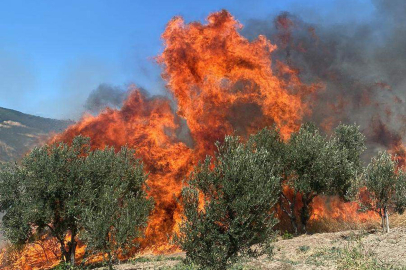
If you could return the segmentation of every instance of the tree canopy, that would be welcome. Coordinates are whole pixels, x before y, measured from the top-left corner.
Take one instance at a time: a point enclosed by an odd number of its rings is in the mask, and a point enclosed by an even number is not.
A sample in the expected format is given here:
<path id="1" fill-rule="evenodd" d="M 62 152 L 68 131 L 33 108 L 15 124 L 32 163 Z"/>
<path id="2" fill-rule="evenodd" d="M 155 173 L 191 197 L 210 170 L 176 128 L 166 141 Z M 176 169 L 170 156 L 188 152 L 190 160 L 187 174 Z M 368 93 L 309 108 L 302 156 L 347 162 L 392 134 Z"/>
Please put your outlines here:
<path id="1" fill-rule="evenodd" d="M 89 138 L 79 136 L 73 139 L 70 145 L 63 143 L 47 145 L 34 149 L 22 159 L 21 164 L 10 165 L 0 171 L 0 210 L 6 212 L 2 219 L 6 237 L 13 243 L 22 245 L 31 241 L 38 235 L 48 235 L 57 239 L 60 244 L 61 260 L 75 264 L 75 250 L 80 234 L 86 235 L 82 240 L 88 240 L 89 245 L 102 251 L 99 245 L 93 245 L 94 241 L 89 241 L 98 237 L 106 231 L 93 231 L 96 221 L 94 215 L 96 211 L 104 222 L 105 230 L 114 230 L 115 240 L 121 240 L 116 243 L 122 245 L 121 239 L 128 239 L 123 234 L 138 235 L 137 227 L 143 228 L 153 203 L 145 197 L 145 177 L 140 161 L 134 157 L 134 152 L 124 147 L 117 154 L 111 147 L 101 150 L 91 151 Z M 120 222 L 120 228 L 114 223 L 116 217 Z M 103 213 L 100 209 L 108 209 L 110 213 Z M 105 218 L 108 214 L 112 214 L 114 218 Z M 135 221 L 129 221 L 129 217 L 136 217 Z M 134 231 L 127 229 L 135 224 Z"/>
<path id="2" fill-rule="evenodd" d="M 274 127 L 270 129 L 264 129 L 251 137 L 249 141 L 254 143 L 258 149 L 265 148 L 271 160 L 277 160 L 278 164 L 274 167 L 279 171 L 281 178 L 281 190 L 279 204 L 281 209 L 289 218 L 295 233 L 298 233 L 300 223 L 302 232 L 306 232 L 306 226 L 311 214 L 311 205 L 314 198 L 319 195 L 338 195 L 344 199 L 349 194 L 353 181 L 362 170 L 360 157 L 364 149 L 364 137 L 357 126 L 347 125 L 339 125 L 331 136 L 323 135 L 313 124 L 304 124 L 298 131 L 293 133 L 289 139 L 285 142 L 280 138 L 278 130 Z"/>
<path id="3" fill-rule="evenodd" d="M 272 209 L 278 198 L 280 177 L 273 169 L 273 164 L 266 149 L 254 149 L 240 142 L 240 137 L 226 137 L 224 143 L 217 145 L 217 153 L 214 158 L 210 156 L 194 170 L 187 187 L 182 190 L 182 201 L 184 209 L 184 219 L 177 237 L 177 241 L 185 252 L 188 259 L 204 268 L 223 269 L 234 262 L 238 255 L 257 255 L 252 248 L 255 244 L 265 246 L 273 236 L 273 227 L 276 223 Z"/>
<path id="4" fill-rule="evenodd" d="M 398 169 L 397 162 L 391 155 L 386 152 L 380 152 L 375 158 L 374 156 L 366 169 L 365 176 L 362 183 L 367 189 L 367 197 L 360 198 L 360 202 L 365 210 L 374 210 L 379 214 L 382 220 L 382 227 L 385 232 L 389 232 L 389 215 L 394 212 L 403 213 L 406 206 L 406 173 L 403 169 Z"/>

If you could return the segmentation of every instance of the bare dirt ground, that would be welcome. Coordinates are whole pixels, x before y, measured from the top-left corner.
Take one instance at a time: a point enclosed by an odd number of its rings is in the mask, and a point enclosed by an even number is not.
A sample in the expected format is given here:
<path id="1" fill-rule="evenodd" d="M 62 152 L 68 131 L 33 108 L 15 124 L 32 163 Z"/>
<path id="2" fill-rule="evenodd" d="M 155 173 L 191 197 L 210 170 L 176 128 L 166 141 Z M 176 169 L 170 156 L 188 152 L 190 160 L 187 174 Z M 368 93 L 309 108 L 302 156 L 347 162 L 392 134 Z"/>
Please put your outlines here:
<path id="1" fill-rule="evenodd" d="M 278 269 L 282 270 L 295 269 L 305 270 L 310 269 L 406 269 L 406 227 L 398 227 L 392 229 L 389 234 L 384 234 L 378 230 L 362 231 L 364 230 L 355 230 L 332 233 L 322 233 L 310 235 L 304 235 L 288 239 L 283 239 L 280 236 L 275 244 L 274 255 L 271 259 L 265 255 L 258 258 L 249 260 L 239 263 L 237 269 Z M 122 270 L 147 269 L 170 269 L 174 268 L 183 269 L 195 269 L 192 267 L 181 266 L 183 258 L 186 256 L 183 252 L 177 254 L 156 256 L 150 255 L 136 258 L 129 263 L 115 266 L 115 269 Z"/>
<path id="2" fill-rule="evenodd" d="M 323 233 L 311 235 L 304 235 L 291 239 L 278 241 L 275 245 L 276 248 L 274 257 L 272 261 L 268 262 L 264 260 L 256 260 L 260 269 L 336 269 L 340 267 L 340 262 L 344 266 L 345 260 L 352 256 L 354 260 L 359 260 L 364 261 L 368 259 L 376 260 L 376 264 L 385 267 L 395 267 L 399 268 L 406 267 L 406 228 L 399 227 L 394 229 L 388 234 L 384 234 L 378 231 L 348 231 L 333 233 Z"/>

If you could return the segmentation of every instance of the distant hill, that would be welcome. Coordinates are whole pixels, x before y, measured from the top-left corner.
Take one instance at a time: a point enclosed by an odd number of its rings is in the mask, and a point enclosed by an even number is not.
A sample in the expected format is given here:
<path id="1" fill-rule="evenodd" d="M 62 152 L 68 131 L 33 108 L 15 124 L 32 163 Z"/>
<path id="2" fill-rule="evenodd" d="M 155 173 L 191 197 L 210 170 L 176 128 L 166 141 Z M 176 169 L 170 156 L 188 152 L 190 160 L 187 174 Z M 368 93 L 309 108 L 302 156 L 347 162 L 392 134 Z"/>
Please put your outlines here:
<path id="1" fill-rule="evenodd" d="M 40 117 L 22 113 L 17 111 L 0 107 L 0 162 L 6 162 L 18 160 L 26 153 L 36 145 L 45 140 L 51 132 L 60 132 L 67 128 L 69 125 L 75 123 L 72 121 L 58 120 Z"/>

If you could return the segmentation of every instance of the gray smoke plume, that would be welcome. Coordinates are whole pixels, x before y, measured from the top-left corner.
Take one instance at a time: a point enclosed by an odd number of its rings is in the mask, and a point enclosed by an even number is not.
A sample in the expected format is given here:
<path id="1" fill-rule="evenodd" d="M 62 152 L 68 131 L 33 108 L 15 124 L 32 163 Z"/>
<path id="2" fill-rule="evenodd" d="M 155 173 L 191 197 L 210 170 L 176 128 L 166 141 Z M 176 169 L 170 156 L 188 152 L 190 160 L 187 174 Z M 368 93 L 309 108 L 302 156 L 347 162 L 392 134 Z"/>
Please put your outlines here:
<path id="1" fill-rule="evenodd" d="M 119 87 L 112 86 L 107 84 L 101 84 L 94 90 L 90 94 L 86 101 L 84 106 L 85 110 L 93 114 L 98 114 L 102 111 L 107 107 L 115 109 L 121 108 L 125 99 L 127 98 L 129 92 Z"/>
<path id="2" fill-rule="evenodd" d="M 300 70 L 302 79 L 308 82 L 322 82 L 325 86 L 325 90 L 319 93 L 315 100 L 312 115 L 307 119 L 315 122 L 326 129 L 336 126 L 339 122 L 359 124 L 367 136 L 367 143 L 372 152 L 377 148 L 391 148 L 401 143 L 406 131 L 406 113 L 404 104 L 406 97 L 406 18 L 406 0 L 371 0 L 375 8 L 375 12 L 367 23 L 329 24 L 322 21 L 318 24 L 310 24 L 301 19 L 300 14 L 283 13 L 273 19 L 265 20 L 249 20 L 242 34 L 251 39 L 255 38 L 260 34 L 265 36 L 279 47 L 274 54 L 274 63 L 279 60 Z"/>

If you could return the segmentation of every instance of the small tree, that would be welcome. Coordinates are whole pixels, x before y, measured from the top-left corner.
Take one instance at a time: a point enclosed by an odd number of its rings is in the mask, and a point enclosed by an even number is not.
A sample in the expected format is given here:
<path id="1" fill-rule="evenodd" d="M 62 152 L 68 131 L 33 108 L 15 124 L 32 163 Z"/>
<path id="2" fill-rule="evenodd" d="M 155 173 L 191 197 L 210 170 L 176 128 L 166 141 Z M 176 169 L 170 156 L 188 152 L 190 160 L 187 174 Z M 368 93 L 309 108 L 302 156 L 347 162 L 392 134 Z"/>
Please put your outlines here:
<path id="1" fill-rule="evenodd" d="M 133 183 L 137 184 L 126 192 L 119 193 L 123 198 L 114 197 L 119 203 L 110 205 L 112 211 L 122 212 L 134 194 L 140 203 L 145 198 L 144 193 L 139 191 L 139 185 L 145 181 L 145 176 L 140 173 L 140 164 L 129 157 L 128 149 L 114 155 L 111 149 L 102 150 L 95 153 L 91 152 L 88 138 L 79 136 L 74 138 L 71 145 L 62 143 L 58 144 L 46 145 L 40 148 L 36 148 L 23 159 L 20 165 L 9 166 L 0 172 L 0 210 L 6 212 L 2 220 L 6 236 L 12 243 L 23 244 L 34 241 L 38 235 L 48 235 L 56 238 L 60 244 L 61 258 L 64 262 L 74 265 L 78 235 L 88 223 L 89 206 L 103 208 L 101 199 L 97 199 L 100 191 L 88 187 L 96 187 L 106 190 L 120 180 L 124 181 L 124 186 L 128 187 Z M 105 220 L 107 226 L 114 226 L 113 219 Z M 141 203 L 140 211 L 144 211 L 145 205 Z M 105 174 L 100 174 L 101 170 Z"/>
<path id="2" fill-rule="evenodd" d="M 147 224 L 148 217 L 153 207 L 153 203 L 152 199 L 146 199 L 145 184 L 147 177 L 144 173 L 142 164 L 134 156 L 134 151 L 128 149 L 124 147 L 116 154 L 113 148 L 107 148 L 103 150 L 97 150 L 89 154 L 87 158 L 83 173 L 87 180 L 82 188 L 82 197 L 86 202 L 83 209 L 83 230 L 80 235 L 87 245 L 87 249 L 108 255 L 109 270 L 114 268 L 112 266 L 115 254 L 120 248 L 122 252 L 130 249 L 138 243 L 135 240 L 143 235 L 143 230 Z"/>
<path id="3" fill-rule="evenodd" d="M 266 149 L 255 149 L 241 143 L 238 137 L 226 137 L 223 144 L 217 144 L 217 153 L 214 159 L 210 157 L 197 167 L 192 175 L 188 186 L 183 189 L 182 194 L 184 213 L 184 219 L 179 232 L 174 238 L 186 252 L 187 259 L 199 265 L 204 268 L 223 269 L 235 262 L 239 255 L 247 255 L 254 256 L 260 254 L 251 247 L 256 244 L 264 246 L 269 242 L 273 234 L 272 228 L 277 223 L 271 210 L 277 201 L 279 190 L 279 176 L 275 174 L 272 168 L 273 164 L 268 159 L 269 155 Z"/>
<path id="4" fill-rule="evenodd" d="M 391 212 L 402 213 L 406 206 L 406 173 L 402 170 L 397 170 L 397 161 L 392 158 L 391 155 L 386 152 L 380 152 L 377 157 L 372 158 L 371 162 L 368 166 L 365 173 L 364 184 L 368 192 L 368 198 L 360 198 L 360 202 L 364 210 L 372 210 L 376 212 L 380 215 L 382 223 L 383 232 L 389 232 L 389 216 Z"/>

